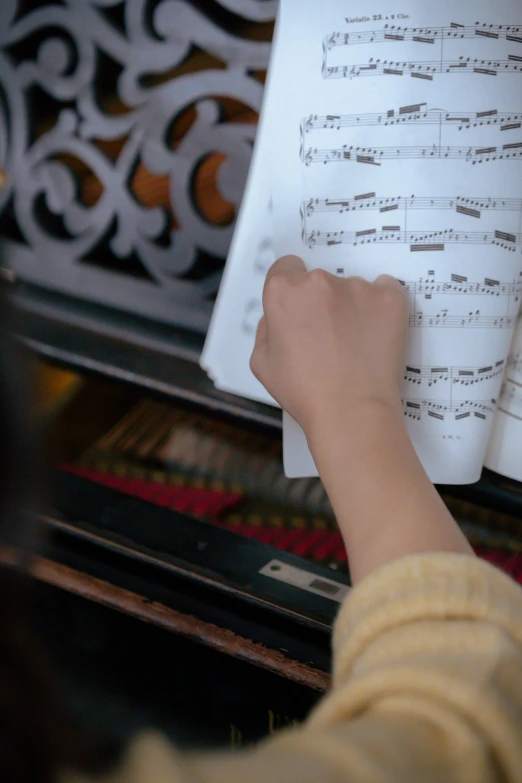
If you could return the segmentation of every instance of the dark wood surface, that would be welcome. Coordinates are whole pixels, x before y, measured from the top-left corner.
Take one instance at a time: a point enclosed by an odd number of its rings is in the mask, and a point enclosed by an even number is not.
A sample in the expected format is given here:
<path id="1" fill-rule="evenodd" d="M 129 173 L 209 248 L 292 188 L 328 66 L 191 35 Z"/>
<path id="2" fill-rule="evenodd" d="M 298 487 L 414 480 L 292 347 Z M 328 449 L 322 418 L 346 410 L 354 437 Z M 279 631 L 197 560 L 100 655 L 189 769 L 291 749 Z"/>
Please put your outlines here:
<path id="1" fill-rule="evenodd" d="M 328 674 L 298 661 L 292 660 L 278 650 L 271 649 L 262 644 L 243 637 L 227 629 L 176 610 L 144 595 L 137 594 L 105 580 L 100 579 L 47 558 L 38 556 L 33 558 L 28 569 L 29 574 L 38 581 L 130 616 L 145 623 L 153 625 L 230 656 L 266 670 L 318 692 L 325 692 L 331 679 Z M 21 557 L 14 549 L 4 546 L 0 550 L 0 563 L 12 567 L 19 566 Z"/>
<path id="2" fill-rule="evenodd" d="M 104 603 L 40 582 L 34 600 L 35 621 L 51 652 L 61 677 L 62 689 L 74 712 L 88 725 L 124 743 L 141 730 L 159 730 L 184 748 L 219 747 L 237 746 L 257 741 L 276 729 L 303 720 L 320 697 L 320 692 L 266 669 L 199 643 L 170 629 L 138 618 Z"/>

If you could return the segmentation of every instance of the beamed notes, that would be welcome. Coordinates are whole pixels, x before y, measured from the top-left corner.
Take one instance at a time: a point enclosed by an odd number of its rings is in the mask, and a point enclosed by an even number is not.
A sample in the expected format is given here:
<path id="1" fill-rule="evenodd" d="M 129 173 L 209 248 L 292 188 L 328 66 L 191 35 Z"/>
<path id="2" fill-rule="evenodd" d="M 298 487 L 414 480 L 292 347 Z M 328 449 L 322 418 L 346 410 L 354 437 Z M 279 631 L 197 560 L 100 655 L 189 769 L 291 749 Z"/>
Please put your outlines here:
<path id="1" fill-rule="evenodd" d="M 271 260 L 287 253 L 301 254 L 308 268 L 322 267 L 339 277 L 360 276 L 371 281 L 384 272 L 400 280 L 408 297 L 408 345 L 402 395 L 409 436 L 433 482 L 464 483 L 477 480 L 484 463 L 507 474 L 516 454 L 522 477 L 522 325 L 518 319 L 522 295 L 522 24 L 520 0 L 477 0 L 472 2 L 402 0 L 399 15 L 391 12 L 389 0 L 350 0 L 350 14 L 337 0 L 280 0 L 280 14 L 252 167 L 218 307 L 224 353 L 242 355 L 246 366 L 262 310 L 262 283 Z M 304 435 L 294 421 L 284 416 L 285 469 L 291 477 L 317 474 Z M 237 384 L 221 380 L 222 388 L 252 394 L 247 368 Z M 222 358 L 217 376 L 222 379 L 232 360 Z M 238 344 L 229 345 L 233 310 Z M 521 428 L 511 436 L 512 423 Z"/>

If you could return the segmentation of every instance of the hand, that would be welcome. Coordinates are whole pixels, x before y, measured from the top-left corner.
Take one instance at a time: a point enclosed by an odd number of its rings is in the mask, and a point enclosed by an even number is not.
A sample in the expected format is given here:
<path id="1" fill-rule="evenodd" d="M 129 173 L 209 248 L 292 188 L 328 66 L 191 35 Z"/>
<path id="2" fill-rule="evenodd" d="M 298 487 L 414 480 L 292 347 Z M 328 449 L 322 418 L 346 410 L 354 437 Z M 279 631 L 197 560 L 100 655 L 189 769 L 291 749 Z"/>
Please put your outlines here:
<path id="1" fill-rule="evenodd" d="M 318 269 L 307 273 L 303 261 L 294 255 L 277 260 L 268 273 L 263 295 L 264 317 L 260 320 L 251 362 L 252 371 L 270 393 L 302 426 L 346 544 L 353 584 L 384 564 L 407 554 L 430 551 L 471 553 L 471 549 L 422 468 L 405 427 L 400 394 L 404 369 L 407 322 L 407 299 L 401 284 L 389 276 L 380 276 L 373 284 L 358 278 L 341 279 Z"/>
<path id="2" fill-rule="evenodd" d="M 316 427 L 324 428 L 325 416 L 332 422 L 343 420 L 346 411 L 355 412 L 379 403 L 402 414 L 400 394 L 405 362 L 405 348 L 407 325 L 407 297 L 399 281 L 385 274 L 372 283 L 356 277 L 342 279 L 320 269 L 307 272 L 303 261 L 296 256 L 287 256 L 276 261 L 269 271 L 265 283 L 263 297 L 264 315 L 259 324 L 251 364 L 252 371 L 273 397 L 303 428 L 308 437 Z"/>

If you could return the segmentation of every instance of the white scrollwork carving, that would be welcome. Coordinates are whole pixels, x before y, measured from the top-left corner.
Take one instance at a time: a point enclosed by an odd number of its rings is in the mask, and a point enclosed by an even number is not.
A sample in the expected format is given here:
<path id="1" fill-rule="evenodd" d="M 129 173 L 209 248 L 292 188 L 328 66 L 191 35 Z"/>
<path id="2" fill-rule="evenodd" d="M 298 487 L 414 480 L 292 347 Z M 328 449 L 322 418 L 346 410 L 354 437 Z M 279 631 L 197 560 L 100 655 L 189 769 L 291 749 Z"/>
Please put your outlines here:
<path id="1" fill-rule="evenodd" d="M 204 331 L 233 229 L 233 219 L 217 225 L 207 218 L 195 198 L 194 183 L 200 166 L 212 155 L 221 155 L 214 182 L 218 196 L 237 209 L 248 169 L 256 123 L 223 113 L 224 99 L 252 114 L 260 110 L 263 85 L 254 73 L 265 70 L 270 52 L 266 25 L 275 16 L 275 0 L 212 0 L 207 14 L 187 0 L 65 0 L 59 5 L 2 0 L 0 10 L 0 167 L 6 171 L 6 188 L 0 192 L 0 204 L 9 240 L 6 246 L 7 261 L 19 276 L 34 283 L 178 324 Z M 132 184 L 139 170 L 162 182 L 167 194 L 165 204 L 138 198 Z M 240 34 L 241 24 L 259 27 L 258 41 Z M 186 127 L 173 144 L 173 131 L 183 119 Z M 229 30 L 231 15 L 237 23 Z"/>

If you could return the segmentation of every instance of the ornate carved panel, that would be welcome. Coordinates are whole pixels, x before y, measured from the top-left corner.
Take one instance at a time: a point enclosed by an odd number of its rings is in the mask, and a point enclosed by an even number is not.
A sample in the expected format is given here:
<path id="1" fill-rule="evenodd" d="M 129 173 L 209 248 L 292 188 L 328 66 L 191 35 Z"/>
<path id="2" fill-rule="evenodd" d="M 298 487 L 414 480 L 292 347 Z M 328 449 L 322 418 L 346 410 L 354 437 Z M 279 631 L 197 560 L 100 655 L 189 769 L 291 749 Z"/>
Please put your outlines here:
<path id="1" fill-rule="evenodd" d="M 0 198 L 6 262 L 20 278 L 45 287 L 201 331 L 206 327 L 229 243 L 248 168 L 268 57 L 276 0 L 31 0 L 0 0 L 0 164 L 7 176 Z"/>

